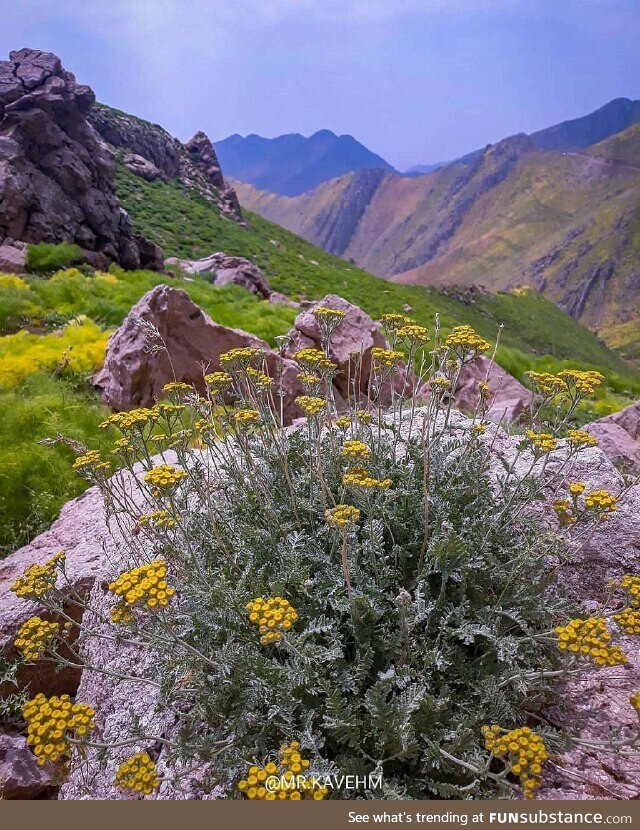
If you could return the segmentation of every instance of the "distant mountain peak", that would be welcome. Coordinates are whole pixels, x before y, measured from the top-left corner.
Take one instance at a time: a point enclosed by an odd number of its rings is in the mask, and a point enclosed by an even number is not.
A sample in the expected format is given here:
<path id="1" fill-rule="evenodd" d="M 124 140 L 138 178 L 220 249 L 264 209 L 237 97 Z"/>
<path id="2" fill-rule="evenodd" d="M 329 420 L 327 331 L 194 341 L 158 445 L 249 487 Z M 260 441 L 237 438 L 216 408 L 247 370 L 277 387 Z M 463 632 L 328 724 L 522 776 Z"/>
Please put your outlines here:
<path id="1" fill-rule="evenodd" d="M 393 167 L 381 157 L 371 151 L 351 135 L 338 135 L 329 129 L 321 129 L 306 138 L 298 133 L 282 135 L 271 139 L 252 134 L 244 138 L 234 135 L 216 143 L 216 150 L 225 172 L 233 178 L 269 192 L 287 196 L 295 196 L 311 190 L 326 181 L 357 170 L 370 169 L 393 171 Z"/>

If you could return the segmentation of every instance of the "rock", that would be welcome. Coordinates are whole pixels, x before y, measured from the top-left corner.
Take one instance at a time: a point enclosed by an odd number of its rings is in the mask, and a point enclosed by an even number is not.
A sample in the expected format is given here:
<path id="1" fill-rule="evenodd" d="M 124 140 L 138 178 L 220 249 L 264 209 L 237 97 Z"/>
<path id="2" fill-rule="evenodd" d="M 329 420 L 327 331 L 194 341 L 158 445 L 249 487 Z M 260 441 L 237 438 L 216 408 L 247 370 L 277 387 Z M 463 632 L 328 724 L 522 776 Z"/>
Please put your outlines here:
<path id="1" fill-rule="evenodd" d="M 208 180 L 213 186 L 222 190 L 226 187 L 221 168 L 216 153 L 210 140 L 204 132 L 198 131 L 190 141 L 186 143 L 185 148 L 190 155 L 195 164 L 199 166 Z"/>
<path id="2" fill-rule="evenodd" d="M 136 175 L 150 182 L 160 178 L 164 178 L 162 171 L 149 160 L 141 156 L 134 153 L 125 153 L 122 157 L 123 164 L 132 172 Z"/>
<path id="3" fill-rule="evenodd" d="M 214 275 L 213 285 L 222 286 L 229 284 L 236 284 L 266 299 L 270 298 L 271 292 L 269 285 L 260 268 L 248 260 L 242 257 L 227 255 L 221 252 L 217 252 L 208 257 L 197 260 L 189 260 L 172 257 L 167 260 L 167 265 L 177 264 L 183 271 L 189 274 L 210 273 Z"/>
<path id="4" fill-rule="evenodd" d="M 601 448 L 617 467 L 625 472 L 635 474 L 640 472 L 640 402 L 635 402 L 622 410 L 590 423 L 586 428 L 597 439 Z"/>
<path id="5" fill-rule="evenodd" d="M 126 160 L 129 155 L 146 162 L 144 166 L 138 162 L 128 169 L 146 179 L 145 170 L 156 169 L 163 178 L 171 179 L 178 176 L 181 163 L 181 144 L 160 126 L 112 109 L 101 104 L 96 104 L 90 111 L 88 119 L 104 141 L 116 148 L 126 149 L 130 152 L 123 154 L 123 162 L 129 167 Z"/>
<path id="6" fill-rule="evenodd" d="M 0 272 L 21 274 L 25 272 L 26 268 L 26 244 L 22 242 L 15 242 L 10 239 L 5 239 L 0 246 Z"/>
<path id="7" fill-rule="evenodd" d="M 300 308 L 301 304 L 294 300 L 279 292 L 272 292 L 269 296 L 269 302 L 272 304 L 280 304 L 287 305 L 293 308 Z"/>
<path id="8" fill-rule="evenodd" d="M 345 398 L 350 394 L 349 379 L 353 374 L 352 354 L 356 352 L 361 354 L 358 391 L 363 397 L 367 395 L 371 373 L 371 348 L 376 347 L 387 348 L 388 344 L 371 317 L 358 307 L 336 295 L 326 295 L 321 301 L 313 304 L 296 318 L 293 328 L 289 333 L 290 342 L 285 351 L 286 357 L 292 357 L 299 350 L 307 347 L 322 348 L 322 334 L 315 317 L 312 312 L 316 307 L 324 306 L 344 312 L 346 316 L 334 332 L 331 339 L 330 357 L 341 373 L 335 378 L 334 385 L 339 394 Z M 406 381 L 406 372 L 399 370 L 396 375 L 395 385 L 397 389 L 403 388 Z"/>
<path id="9" fill-rule="evenodd" d="M 83 599 L 87 598 L 94 582 L 102 554 L 111 549 L 111 537 L 106 533 L 103 500 L 97 488 L 90 488 L 81 496 L 67 503 L 62 509 L 59 517 L 50 528 L 27 545 L 0 561 L 0 655 L 10 661 L 18 657 L 13 643 L 20 625 L 35 614 L 42 613 L 43 609 L 33 602 L 18 598 L 9 588 L 30 564 L 42 564 L 58 552 L 66 552 L 66 572 L 71 588 Z M 74 693 L 79 681 L 79 673 L 71 668 L 57 673 L 51 663 L 42 661 L 21 668 L 18 677 L 21 687 L 28 683 L 30 691 L 51 694 Z M 15 687 L 3 691 L 14 692 Z"/>
<path id="10" fill-rule="evenodd" d="M 64 70 L 58 56 L 37 50 L 25 49 L 10 54 L 10 61 L 0 61 L 0 243 L 8 237 L 25 242 L 76 243 L 82 248 L 104 256 L 107 262 L 117 261 L 126 268 L 139 267 L 139 250 L 127 215 L 120 206 L 115 193 L 115 168 L 112 154 L 89 123 L 87 117 L 96 97 L 90 88 L 77 83 L 73 74 Z"/>
<path id="11" fill-rule="evenodd" d="M 487 357 L 481 356 L 463 368 L 454 396 L 454 405 L 464 412 L 473 413 L 476 409 L 479 400 L 478 383 L 488 380 L 490 391 L 488 417 L 493 421 L 511 422 L 517 420 L 532 403 L 532 393 L 515 378 Z"/>
<path id="12" fill-rule="evenodd" d="M 35 757 L 27 745 L 24 737 L 16 733 L 0 731 L 0 799 L 10 800 L 15 799 L 32 799 L 43 794 L 56 783 L 51 770 L 40 766 L 36 762 Z"/>
<path id="13" fill-rule="evenodd" d="M 143 296 L 132 309 L 120 327 L 110 338 L 104 365 L 94 378 L 93 382 L 100 392 L 105 403 L 118 410 L 150 405 L 162 397 L 163 386 L 174 379 L 195 384 L 200 390 L 204 390 L 204 374 L 222 369 L 218 357 L 232 348 L 254 347 L 264 350 L 266 363 L 272 377 L 276 376 L 277 355 L 265 342 L 243 331 L 222 326 L 216 323 L 191 300 L 186 292 L 161 284 Z M 291 360 L 284 360 L 283 383 L 285 394 L 284 416 L 287 423 L 300 413 L 292 400 L 303 391 L 297 379 L 298 368 Z M 160 337 L 166 347 L 150 349 L 151 343 L 160 344 Z M 149 324 L 158 332 L 155 336 Z"/>

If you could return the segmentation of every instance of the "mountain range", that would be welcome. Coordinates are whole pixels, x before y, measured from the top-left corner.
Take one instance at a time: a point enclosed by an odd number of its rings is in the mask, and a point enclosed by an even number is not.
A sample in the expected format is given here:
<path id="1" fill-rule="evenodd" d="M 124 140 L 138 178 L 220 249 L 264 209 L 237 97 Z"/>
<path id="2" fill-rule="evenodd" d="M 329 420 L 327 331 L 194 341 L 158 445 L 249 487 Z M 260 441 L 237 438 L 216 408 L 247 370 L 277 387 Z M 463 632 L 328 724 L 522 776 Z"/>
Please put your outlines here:
<path id="1" fill-rule="evenodd" d="M 380 276 L 399 282 L 427 285 L 481 285 L 493 291 L 527 285 L 536 288 L 623 353 L 636 359 L 640 356 L 640 122 L 640 102 L 618 98 L 590 115 L 533 134 L 512 136 L 420 177 L 409 177 L 378 169 L 358 170 L 321 184 L 315 190 L 293 197 L 278 196 L 236 181 L 240 203 L 331 252 L 339 255 Z"/>
<path id="2" fill-rule="evenodd" d="M 306 138 L 299 134 L 289 134 L 270 139 L 253 134 L 244 137 L 236 134 L 215 143 L 216 151 L 227 176 L 232 177 L 277 194 L 292 196 L 311 190 L 323 182 L 355 170 L 373 168 L 393 171 L 393 167 L 382 158 L 369 150 L 350 135 L 338 135 L 325 128 Z"/>

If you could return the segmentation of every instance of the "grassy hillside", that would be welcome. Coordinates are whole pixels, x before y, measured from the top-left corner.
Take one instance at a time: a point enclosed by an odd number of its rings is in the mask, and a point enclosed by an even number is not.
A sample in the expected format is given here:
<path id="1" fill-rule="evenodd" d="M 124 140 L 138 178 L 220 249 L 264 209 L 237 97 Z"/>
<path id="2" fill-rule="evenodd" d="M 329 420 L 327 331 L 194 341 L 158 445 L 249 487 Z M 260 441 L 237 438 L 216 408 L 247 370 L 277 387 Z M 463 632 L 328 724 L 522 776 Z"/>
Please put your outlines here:
<path id="1" fill-rule="evenodd" d="M 238 287 L 215 288 L 203 278 L 189 283 L 175 277 L 146 272 L 94 274 L 68 268 L 50 277 L 0 275 L 0 514 L 0 556 L 27 541 L 49 524 L 65 501 L 82 491 L 83 483 L 71 470 L 72 449 L 67 443 L 43 444 L 38 442 L 59 435 L 93 448 L 106 449 L 104 433 L 97 428 L 105 413 L 87 381 L 101 362 L 109 332 L 120 323 L 133 304 L 151 287 L 167 280 L 182 288 L 220 324 L 248 329 L 269 342 L 289 329 L 297 313 L 289 307 L 261 301 Z M 216 207 L 193 192 L 186 194 L 178 181 L 147 183 L 120 167 L 118 175 L 119 196 L 132 216 L 136 229 L 164 246 L 165 254 L 199 258 L 217 249 L 251 258 L 263 269 L 273 288 L 294 297 L 319 298 L 330 292 L 341 294 L 376 317 L 387 311 L 403 311 L 409 306 L 414 317 L 430 326 L 438 312 L 445 328 L 465 321 L 493 341 L 499 323 L 505 324 L 498 360 L 518 377 L 532 367 L 556 370 L 566 364 L 600 369 L 609 379 L 590 410 L 579 413 L 582 420 L 605 414 L 640 396 L 640 378 L 627 364 L 601 344 L 596 337 L 534 291 L 490 295 L 471 291 L 451 291 L 388 283 L 318 249 L 289 232 L 253 214 L 248 214 L 248 229 L 220 216 Z"/>

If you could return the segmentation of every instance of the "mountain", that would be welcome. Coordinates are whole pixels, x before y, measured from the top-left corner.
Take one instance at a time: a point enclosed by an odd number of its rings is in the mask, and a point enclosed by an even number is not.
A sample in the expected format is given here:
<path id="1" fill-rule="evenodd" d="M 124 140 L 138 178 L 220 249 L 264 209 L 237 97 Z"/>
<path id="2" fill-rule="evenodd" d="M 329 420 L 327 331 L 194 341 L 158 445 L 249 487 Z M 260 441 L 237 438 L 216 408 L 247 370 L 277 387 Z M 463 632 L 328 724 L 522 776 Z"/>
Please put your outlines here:
<path id="1" fill-rule="evenodd" d="M 456 163 L 414 179 L 380 171 L 358 171 L 320 185 L 314 192 L 291 198 L 262 193 L 246 185 L 236 185 L 241 203 L 327 249 L 378 275 L 401 283 L 481 285 L 490 290 L 510 290 L 524 284 L 534 287 L 631 358 L 640 357 L 640 124 L 579 151 L 544 151 L 523 133 L 488 147 L 467 164 Z"/>
<path id="2" fill-rule="evenodd" d="M 379 156 L 369 150 L 350 135 L 338 136 L 329 130 L 320 130 L 308 138 L 298 134 L 289 134 L 270 139 L 252 134 L 245 137 L 236 134 L 216 143 L 217 154 L 227 175 L 265 190 L 283 195 L 294 196 L 313 189 L 323 182 L 352 171 L 363 169 L 380 169 L 392 171 L 392 166 Z"/>
<path id="3" fill-rule="evenodd" d="M 618 98 L 609 102 L 602 107 L 587 115 L 560 123 L 533 133 L 528 136 L 536 147 L 548 150 L 573 151 L 585 148 L 640 122 L 640 100 L 633 100 L 626 98 Z M 448 162 L 416 165 L 403 172 L 407 176 L 420 176 L 434 171 L 450 164 L 458 163 L 469 164 L 484 151 L 480 149 Z"/>

